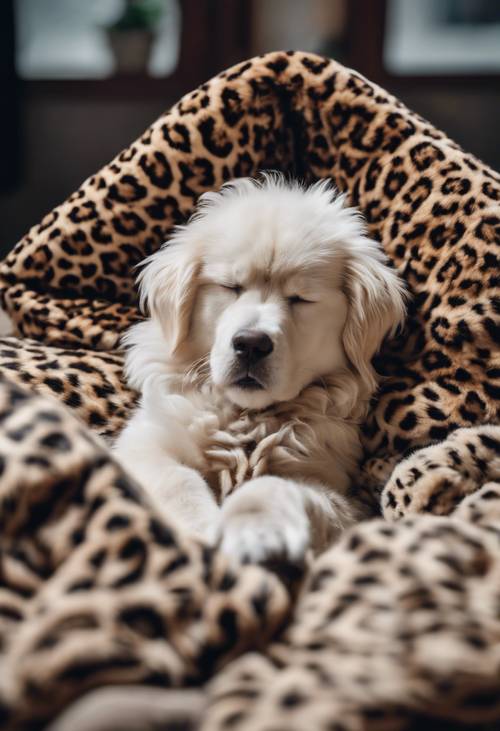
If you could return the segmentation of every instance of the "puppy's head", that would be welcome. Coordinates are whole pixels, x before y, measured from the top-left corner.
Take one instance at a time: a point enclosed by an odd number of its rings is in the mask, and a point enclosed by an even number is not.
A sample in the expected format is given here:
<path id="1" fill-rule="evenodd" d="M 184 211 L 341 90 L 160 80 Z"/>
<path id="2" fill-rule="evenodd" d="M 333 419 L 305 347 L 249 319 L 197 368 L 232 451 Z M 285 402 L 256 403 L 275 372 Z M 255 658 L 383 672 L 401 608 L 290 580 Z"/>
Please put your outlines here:
<path id="1" fill-rule="evenodd" d="M 224 186 L 220 192 L 202 195 L 197 212 L 187 225 L 178 229 L 168 244 L 150 258 L 140 277 L 141 300 L 148 306 L 152 317 L 160 322 L 173 361 L 179 369 L 188 369 L 193 362 L 205 359 L 211 381 L 225 391 L 230 400 L 241 407 L 258 409 L 296 397 L 304 387 L 318 379 L 349 369 L 355 374 L 365 398 L 373 392 L 377 381 L 370 361 L 387 333 L 393 331 L 404 319 L 404 297 L 402 283 L 385 263 L 386 259 L 375 242 L 367 238 L 360 216 L 324 181 L 306 189 L 296 184 L 288 184 L 276 176 L 267 176 L 258 182 L 242 178 Z"/>

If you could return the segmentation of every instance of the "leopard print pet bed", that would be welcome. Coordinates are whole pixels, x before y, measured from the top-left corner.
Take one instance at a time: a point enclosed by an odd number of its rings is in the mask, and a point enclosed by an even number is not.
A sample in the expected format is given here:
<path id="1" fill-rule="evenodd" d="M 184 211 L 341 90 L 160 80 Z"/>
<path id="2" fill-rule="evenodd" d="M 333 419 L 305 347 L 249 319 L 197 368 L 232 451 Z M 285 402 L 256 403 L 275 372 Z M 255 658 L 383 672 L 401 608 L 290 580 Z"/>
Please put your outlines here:
<path id="1" fill-rule="evenodd" d="M 374 84 L 332 61 L 298 52 L 268 54 L 227 70 L 188 95 L 27 234 L 0 265 L 1 297 L 18 335 L 0 340 L 0 727 L 7 729 L 61 729 L 100 728 L 179 728 L 180 722 L 207 731 L 404 729 L 421 724 L 500 723 L 500 390 L 498 265 L 500 177 Z M 142 494 L 111 460 L 105 442 L 118 433 L 136 398 L 122 383 L 119 336 L 138 316 L 133 267 L 165 240 L 174 225 L 187 219 L 199 194 L 232 178 L 272 168 L 309 181 L 329 176 L 365 214 L 371 235 L 380 241 L 414 296 L 406 329 L 376 360 L 384 381 L 364 428 L 365 460 L 358 489 L 379 506 L 381 517 L 357 526 L 310 566 L 299 584 L 288 585 L 260 567 L 245 567 L 235 576 L 218 553 L 181 538 L 155 515 Z M 115 701 L 111 715 L 102 695 L 108 689 Z M 179 707 L 193 711 L 193 718 L 180 720 Z M 162 702 L 144 701 L 159 691 Z"/>

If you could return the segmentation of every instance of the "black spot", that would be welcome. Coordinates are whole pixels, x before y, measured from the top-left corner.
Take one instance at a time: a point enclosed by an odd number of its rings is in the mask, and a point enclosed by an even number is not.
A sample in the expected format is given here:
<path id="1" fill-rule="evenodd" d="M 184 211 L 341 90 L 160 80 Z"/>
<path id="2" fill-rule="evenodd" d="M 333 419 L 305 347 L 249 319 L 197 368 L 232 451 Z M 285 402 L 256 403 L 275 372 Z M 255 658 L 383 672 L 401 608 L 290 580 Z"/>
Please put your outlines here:
<path id="1" fill-rule="evenodd" d="M 71 390 L 64 399 L 65 403 L 72 408 L 79 408 L 82 404 L 82 400 L 80 395 L 77 391 Z"/>
<path id="2" fill-rule="evenodd" d="M 495 343 L 500 344 L 500 325 L 495 322 L 492 318 L 485 318 L 482 322 L 483 327 L 491 338 Z"/>
<path id="3" fill-rule="evenodd" d="M 146 225 L 143 219 L 135 213 L 131 211 L 122 211 L 119 217 L 113 217 L 112 222 L 114 228 L 116 232 L 124 236 L 136 237 L 135 236 L 146 229 Z"/>
<path id="4" fill-rule="evenodd" d="M 86 591 L 94 588 L 95 584 L 93 579 L 89 578 L 87 578 L 76 581 L 69 585 L 67 589 L 68 593 L 73 593 L 82 591 Z"/>
<path id="5" fill-rule="evenodd" d="M 439 386 L 451 393 L 455 395 L 460 395 L 461 391 L 459 387 L 453 382 L 449 381 L 443 376 L 440 376 L 436 379 Z"/>
<path id="6" fill-rule="evenodd" d="M 218 135 L 219 139 L 216 138 L 215 119 L 212 117 L 208 117 L 198 124 L 198 129 L 201 135 L 203 144 L 208 151 L 217 157 L 222 158 L 226 158 L 233 149 L 233 145 L 228 139 L 222 128 Z"/>
<path id="7" fill-rule="evenodd" d="M 326 69 L 330 62 L 327 58 L 320 61 L 316 61 L 315 59 L 308 57 L 302 57 L 301 60 L 302 65 L 311 72 L 316 75 L 321 74 L 324 69 Z"/>
<path id="8" fill-rule="evenodd" d="M 181 552 L 176 558 L 172 560 L 165 566 L 161 572 L 160 576 L 165 577 L 182 568 L 189 565 L 189 559 L 187 555 Z"/>
<path id="9" fill-rule="evenodd" d="M 71 447 L 71 443 L 67 437 L 61 432 L 51 432 L 39 440 L 39 445 L 42 447 L 46 447 L 50 449 L 61 452 L 66 452 L 70 451 Z"/>
<path id="10" fill-rule="evenodd" d="M 493 450 L 495 453 L 500 455 L 500 441 L 497 440 L 485 434 L 479 434 L 479 439 L 484 446 L 489 449 Z"/>
<path id="11" fill-rule="evenodd" d="M 103 548 L 96 551 L 89 559 L 89 563 L 97 569 L 101 567 L 107 555 L 107 551 Z"/>
<path id="12" fill-rule="evenodd" d="M 384 193 L 389 199 L 393 199 L 402 188 L 407 181 L 408 177 L 403 171 L 390 171 L 388 174 L 384 183 Z"/>
<path id="13" fill-rule="evenodd" d="M 97 243 L 106 244 L 112 242 L 112 237 L 103 221 L 99 221 L 92 227 L 91 232 L 92 239 Z M 89 254 L 94 252 L 90 250 Z"/>
<path id="14" fill-rule="evenodd" d="M 439 401 L 439 395 L 429 387 L 425 387 L 422 392 L 425 397 L 429 400 L 435 402 Z"/>
<path id="15" fill-rule="evenodd" d="M 218 591 L 224 592 L 229 591 L 233 589 L 237 582 L 237 578 L 230 572 L 226 572 L 223 576 L 217 588 Z"/>
<path id="16" fill-rule="evenodd" d="M 162 125 L 161 130 L 164 138 L 172 149 L 179 150 L 187 153 L 191 152 L 191 146 L 189 130 L 183 123 L 175 122 L 171 128 L 166 124 Z"/>
<path id="17" fill-rule="evenodd" d="M 240 94 L 234 89 L 225 87 L 221 95 L 222 104 L 221 113 L 226 123 L 229 127 L 233 127 L 241 120 L 244 115 L 244 111 L 242 107 Z"/>
<path id="18" fill-rule="evenodd" d="M 463 368 L 458 368 L 455 372 L 455 379 L 461 382 L 466 382 L 470 380 L 471 380 L 471 376 L 469 372 Z"/>
<path id="19" fill-rule="evenodd" d="M 145 545 L 143 541 L 138 537 L 134 536 L 127 541 L 121 549 L 119 554 L 121 559 L 126 560 L 139 555 L 143 555 L 145 551 Z"/>
<path id="20" fill-rule="evenodd" d="M 6 436 L 13 441 L 17 442 L 22 441 L 32 430 L 35 424 L 29 423 L 21 427 L 16 428 L 18 429 L 7 431 Z"/>
<path id="21" fill-rule="evenodd" d="M 110 517 L 106 523 L 106 530 L 111 532 L 125 528 L 127 528 L 130 524 L 130 518 L 125 515 L 118 514 Z"/>
<path id="22" fill-rule="evenodd" d="M 491 398 L 495 400 L 500 400 L 500 387 L 490 383 L 484 381 L 483 387 L 486 394 Z"/>
<path id="23" fill-rule="evenodd" d="M 157 187 L 164 189 L 169 188 L 173 180 L 173 177 L 170 165 L 167 159 L 163 153 L 157 150 L 153 155 L 154 160 L 152 162 L 146 155 L 142 155 L 139 161 L 139 165 L 153 184 Z"/>
<path id="24" fill-rule="evenodd" d="M 445 439 L 448 434 L 450 429 L 446 427 L 442 427 L 432 426 L 429 431 L 429 435 L 432 440 L 440 441 Z"/>
<path id="25" fill-rule="evenodd" d="M 425 141 L 414 146 L 410 151 L 410 155 L 413 162 L 418 171 L 422 171 L 427 169 L 437 160 L 441 161 L 445 159 L 444 153 L 435 145 L 429 142 Z"/>
<path id="26" fill-rule="evenodd" d="M 156 610 L 148 605 L 136 605 L 127 607 L 119 612 L 118 619 L 137 633 L 149 639 L 162 638 L 166 637 L 166 627 L 162 616 Z"/>
<path id="27" fill-rule="evenodd" d="M 266 615 L 266 611 L 268 607 L 269 601 L 269 592 L 265 589 L 259 593 L 261 594 L 255 595 L 252 597 L 251 602 L 253 608 L 256 614 L 259 618 L 264 619 Z"/>
<path id="28" fill-rule="evenodd" d="M 37 413 L 37 418 L 44 421 L 51 423 L 60 423 L 62 419 L 61 418 L 60 414 L 52 411 L 42 410 Z"/>
<path id="29" fill-rule="evenodd" d="M 19 621 L 23 619 L 23 615 L 21 611 L 16 607 L 3 604 L 0 604 L 0 617 L 13 621 Z"/>
<path id="30" fill-rule="evenodd" d="M 388 560 L 390 556 L 389 552 L 385 550 L 375 549 L 371 549 L 361 556 L 360 561 L 363 563 L 368 563 L 374 561 L 384 561 Z"/>
<path id="31" fill-rule="evenodd" d="M 167 547 L 175 546 L 176 544 L 173 534 L 169 528 L 155 518 L 151 518 L 149 525 L 150 532 L 155 542 L 160 545 Z"/>
<path id="32" fill-rule="evenodd" d="M 445 421 L 447 418 L 446 414 L 441 410 L 438 408 L 434 406 L 429 406 L 427 409 L 428 416 L 433 419 L 437 421 Z"/>
<path id="33" fill-rule="evenodd" d="M 466 178 L 453 177 L 451 176 L 446 179 L 441 188 L 441 190 L 444 194 L 457 193 L 460 195 L 466 195 L 469 191 L 471 187 L 471 182 Z"/>
<path id="34" fill-rule="evenodd" d="M 458 466 L 462 464 L 462 458 L 461 458 L 459 453 L 454 449 L 450 449 L 447 453 L 450 458 L 455 466 Z"/>
<path id="35" fill-rule="evenodd" d="M 88 221 L 97 218 L 96 205 L 93 201 L 85 201 L 81 207 L 74 206 L 68 215 L 69 219 L 74 223 L 80 223 L 78 222 Z"/>
<path id="36" fill-rule="evenodd" d="M 222 728 L 229 729 L 241 724 L 241 722 L 245 720 L 246 716 L 245 712 L 242 710 L 236 710 L 238 711 L 233 711 L 226 715 L 222 720 Z"/>
<path id="37" fill-rule="evenodd" d="M 428 177 L 422 177 L 412 185 L 408 191 L 404 194 L 403 199 L 410 207 L 413 212 L 417 211 L 423 203 L 427 200 L 433 187 L 432 182 Z"/>
<path id="38" fill-rule="evenodd" d="M 121 176 L 118 182 L 118 185 L 112 184 L 109 189 L 108 197 L 122 203 L 128 203 L 135 202 L 144 198 L 147 194 L 147 188 L 139 183 L 136 177 L 130 174 L 126 174 Z"/>
<path id="39" fill-rule="evenodd" d="M 232 641 L 236 641 L 238 636 L 238 625 L 236 612 L 232 609 L 226 608 L 220 614 L 218 620 L 219 625 L 226 635 L 227 639 Z"/>
<path id="40" fill-rule="evenodd" d="M 496 492 L 493 490 L 489 490 L 481 494 L 481 499 L 484 500 L 490 501 L 491 500 L 499 500 L 500 498 L 500 494 Z"/>
<path id="41" fill-rule="evenodd" d="M 347 545 L 347 549 L 350 551 L 354 551 L 358 549 L 362 544 L 362 542 L 361 538 L 358 533 L 353 532 L 349 540 Z"/>
<path id="42" fill-rule="evenodd" d="M 399 423 L 400 428 L 406 431 L 410 431 L 416 426 L 417 422 L 417 417 L 414 411 L 409 411 L 405 416 Z"/>
<path id="43" fill-rule="evenodd" d="M 303 705 L 306 699 L 300 692 L 296 691 L 290 691 L 280 698 L 280 705 L 284 708 L 293 708 L 298 706 Z"/>
<path id="44" fill-rule="evenodd" d="M 24 457 L 23 462 L 28 466 L 36 466 L 44 468 L 50 468 L 50 461 L 45 457 L 38 455 L 31 454 Z"/>
<path id="45" fill-rule="evenodd" d="M 397 502 L 394 495 L 390 490 L 386 494 L 386 503 L 389 507 L 393 509 L 397 507 Z"/>
<path id="46" fill-rule="evenodd" d="M 436 350 L 431 350 L 423 355 L 422 361 L 424 366 L 427 371 L 432 371 L 443 368 L 447 368 L 452 365 L 450 359 L 442 351 Z"/>
<path id="47" fill-rule="evenodd" d="M 121 670 L 136 668 L 140 663 L 139 659 L 132 657 L 118 654 L 101 659 L 88 659 L 81 658 L 71 662 L 58 673 L 56 677 L 57 681 L 85 682 L 88 678 L 94 678 L 102 673 L 112 674 L 115 673 L 119 676 Z"/>
<path id="48" fill-rule="evenodd" d="M 95 411 L 91 411 L 88 416 L 89 424 L 93 426 L 104 426 L 106 423 L 106 418 L 102 415 Z"/>
<path id="49" fill-rule="evenodd" d="M 64 391 L 64 386 L 63 381 L 59 378 L 45 378 L 43 382 L 54 392 L 59 394 Z"/>
<path id="50" fill-rule="evenodd" d="M 378 582 L 376 577 L 370 574 L 365 574 L 357 577 L 353 580 L 353 585 L 358 586 L 365 586 L 377 584 Z"/>
<path id="51" fill-rule="evenodd" d="M 230 75 L 229 73 L 226 80 L 231 81 L 240 77 L 248 70 L 252 67 L 252 62 L 246 62 L 236 67 L 236 68 Z"/>

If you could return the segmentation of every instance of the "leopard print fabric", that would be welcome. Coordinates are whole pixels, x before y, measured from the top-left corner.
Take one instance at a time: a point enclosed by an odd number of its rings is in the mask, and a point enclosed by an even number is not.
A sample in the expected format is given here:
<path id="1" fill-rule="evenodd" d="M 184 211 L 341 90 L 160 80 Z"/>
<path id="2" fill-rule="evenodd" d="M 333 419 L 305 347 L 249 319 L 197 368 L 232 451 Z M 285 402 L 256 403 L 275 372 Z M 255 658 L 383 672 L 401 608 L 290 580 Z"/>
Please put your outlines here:
<path id="1" fill-rule="evenodd" d="M 385 491 L 411 487 L 414 496 L 429 494 L 428 480 L 416 472 L 428 466 L 438 494 L 451 469 L 469 478 L 460 497 L 453 492 L 446 511 L 441 503 L 439 515 L 388 516 L 394 521 L 370 520 L 350 530 L 335 547 L 314 562 L 293 608 L 293 596 L 273 574 L 251 565 L 232 572 L 221 555 L 179 535 L 155 514 L 142 493 L 113 462 L 104 444 L 60 403 L 27 391 L 0 377 L 0 667 L 0 726 L 7 731 L 38 729 L 62 711 L 70 712 L 66 725 L 55 724 L 58 731 L 74 731 L 72 704 L 93 689 L 126 684 L 134 686 L 128 702 L 114 710 L 115 731 L 129 729 L 128 720 L 152 698 L 148 688 L 181 688 L 206 685 L 203 705 L 193 709 L 201 731 L 288 729 L 382 730 L 405 729 L 431 718 L 474 723 L 500 720 L 500 553 L 500 426 L 458 430 L 440 445 L 424 448 L 398 466 Z M 99 713 L 109 717 L 91 695 L 85 707 L 93 729 L 100 727 Z M 177 697 L 173 708 L 164 703 L 163 728 L 183 701 Z M 150 724 L 146 707 L 143 729 L 158 729 L 157 709 Z"/>
<path id="2" fill-rule="evenodd" d="M 182 537 L 156 517 L 143 494 L 113 462 L 104 444 L 59 403 L 33 394 L 0 377 L 0 668 L 0 727 L 4 729 L 39 729 L 69 702 L 90 688 L 111 683 L 144 683 L 159 687 L 201 684 L 223 660 L 271 637 L 283 621 L 289 609 L 289 594 L 277 578 L 258 567 L 243 567 L 235 574 L 220 555 Z"/>
<path id="3" fill-rule="evenodd" d="M 107 351 L 117 346 L 120 333 L 138 318 L 133 268 L 165 240 L 175 224 L 186 220 L 201 192 L 218 187 L 226 180 L 272 167 L 309 181 L 329 176 L 365 214 L 370 234 L 380 241 L 414 295 L 407 330 L 384 350 L 376 364 L 386 379 L 364 429 L 364 443 L 369 456 L 385 460 L 408 449 L 444 439 L 452 429 L 497 421 L 500 392 L 498 264 L 500 177 L 377 86 L 335 62 L 304 53 L 273 53 L 241 64 L 219 75 L 182 99 L 137 140 L 44 219 L 16 246 L 0 268 L 0 287 L 4 303 L 20 334 L 59 348 L 73 347 Z M 366 479 L 376 483 L 377 472 L 367 471 Z"/>
<path id="4" fill-rule="evenodd" d="M 491 426 L 485 426 L 472 429 L 459 429 L 453 432 L 445 442 L 418 451 L 396 466 L 384 488 L 381 502 L 384 516 L 389 522 L 416 513 L 431 513 L 435 515 L 447 515 L 452 513 L 455 507 L 477 490 L 477 486 L 496 479 L 500 476 L 500 443 L 498 439 L 499 427 Z"/>
<path id="5" fill-rule="evenodd" d="M 499 177 L 381 89 L 332 61 L 301 53 L 274 53 L 237 65 L 186 96 L 132 145 L 33 229 L 0 266 L 0 293 L 21 338 L 3 338 L 0 344 L 0 367 L 10 380 L 0 383 L 0 548 L 0 616 L 5 623 L 0 649 L 0 722 L 11 728 L 38 728 L 86 691 L 108 684 L 198 685 L 211 678 L 202 729 L 406 729 L 419 718 L 477 722 L 500 719 L 498 549 L 500 530 L 498 306 Z M 385 519 L 363 523 L 311 566 L 295 608 L 279 579 L 259 568 L 245 568 L 235 578 L 220 557 L 182 540 L 159 521 L 110 459 L 104 444 L 85 430 L 82 421 L 106 438 L 118 433 L 136 398 L 121 383 L 120 333 L 138 318 L 133 267 L 161 244 L 176 223 L 186 220 L 199 194 L 233 177 L 273 167 L 309 181 L 328 175 L 365 214 L 371 235 L 380 241 L 414 295 L 406 330 L 383 350 L 375 363 L 385 379 L 363 430 L 367 459 L 359 484 L 379 500 Z M 53 397 L 74 408 L 81 421 L 75 421 Z M 293 608 L 292 622 L 267 645 Z M 25 385 L 53 400 L 26 393 Z"/>
<path id="6" fill-rule="evenodd" d="M 497 722 L 486 728 L 497 729 L 500 713 L 500 427 L 460 429 L 441 444 L 421 449 L 397 467 L 384 492 L 385 513 L 392 523 L 376 520 L 362 523 L 316 561 L 294 615 L 294 620 L 279 641 L 271 645 L 266 654 L 248 653 L 220 672 L 209 687 L 210 707 L 201 731 L 259 731 L 282 728 L 293 731 L 307 728 L 324 731 L 356 731 L 431 728 L 429 718 L 449 721 L 439 729 L 464 729 L 463 723 Z M 403 498 L 395 510 L 387 496 L 393 492 L 413 495 L 409 506 Z M 450 516 L 410 515 L 418 510 Z M 426 505 L 429 495 L 440 496 L 435 505 Z"/>
<path id="7" fill-rule="evenodd" d="M 26 385 L 41 394 L 55 398 L 69 407 L 98 434 L 108 441 L 119 431 L 135 404 L 137 395 L 123 384 L 124 355 L 117 351 L 105 352 L 82 348 L 65 348 L 46 345 L 34 340 L 5 337 L 0 339 L 0 370 L 20 385 Z"/>

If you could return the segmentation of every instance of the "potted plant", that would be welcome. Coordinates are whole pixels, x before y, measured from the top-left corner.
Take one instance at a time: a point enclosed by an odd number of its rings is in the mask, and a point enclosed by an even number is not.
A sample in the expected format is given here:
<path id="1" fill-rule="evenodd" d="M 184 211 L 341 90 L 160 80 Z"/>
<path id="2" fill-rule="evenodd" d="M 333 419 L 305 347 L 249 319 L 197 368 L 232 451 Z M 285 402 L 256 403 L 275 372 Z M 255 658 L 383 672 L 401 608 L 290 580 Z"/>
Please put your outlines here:
<path id="1" fill-rule="evenodd" d="M 155 34 L 155 29 L 162 15 L 163 7 L 161 0 L 126 0 L 123 12 L 115 23 L 106 29 L 116 64 L 116 72 L 120 74 L 137 74 L 143 72 L 147 67 Z"/>

